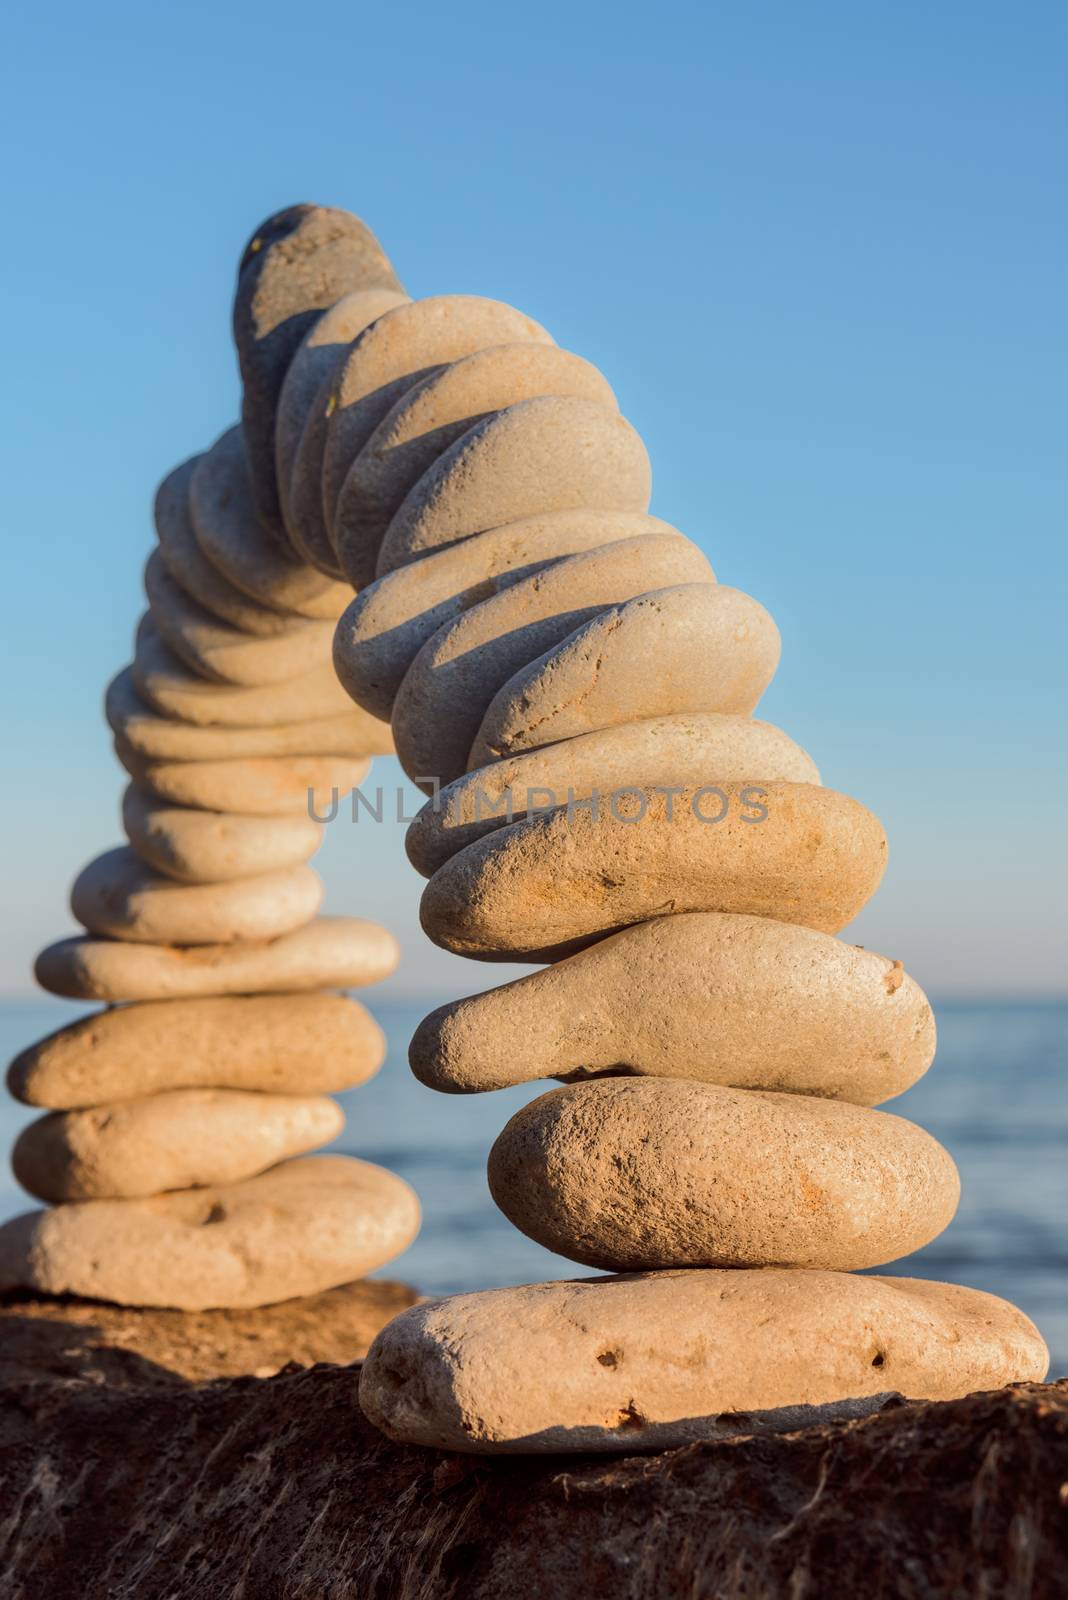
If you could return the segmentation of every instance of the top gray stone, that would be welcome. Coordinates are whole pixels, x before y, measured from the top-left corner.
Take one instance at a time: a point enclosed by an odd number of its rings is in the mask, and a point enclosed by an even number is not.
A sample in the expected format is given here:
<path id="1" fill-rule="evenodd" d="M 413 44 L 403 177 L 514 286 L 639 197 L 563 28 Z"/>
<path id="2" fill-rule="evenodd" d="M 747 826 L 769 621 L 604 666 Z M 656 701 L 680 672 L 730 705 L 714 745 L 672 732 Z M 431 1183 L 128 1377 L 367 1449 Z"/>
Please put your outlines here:
<path id="1" fill-rule="evenodd" d="M 257 514 L 278 545 L 288 545 L 280 515 L 274 451 L 276 409 L 286 373 L 299 345 L 320 312 L 353 290 L 383 288 L 402 292 L 399 281 L 375 236 L 358 218 L 342 210 L 301 203 L 273 214 L 256 229 L 241 255 L 233 311 L 233 331 L 244 388 L 242 414 Z"/>

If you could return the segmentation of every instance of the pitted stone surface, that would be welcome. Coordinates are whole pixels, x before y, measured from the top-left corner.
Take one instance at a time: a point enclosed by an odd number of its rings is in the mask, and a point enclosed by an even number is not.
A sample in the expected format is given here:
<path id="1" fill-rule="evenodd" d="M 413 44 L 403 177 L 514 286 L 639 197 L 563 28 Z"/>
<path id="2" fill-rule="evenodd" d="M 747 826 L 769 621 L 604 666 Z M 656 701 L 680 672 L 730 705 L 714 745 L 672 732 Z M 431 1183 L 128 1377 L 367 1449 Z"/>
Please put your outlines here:
<path id="1" fill-rule="evenodd" d="M 709 583 L 691 582 L 651 591 L 602 613 L 514 674 L 497 692 L 484 715 L 468 756 L 468 768 L 631 720 L 688 711 L 709 711 L 747 715 L 754 710 L 779 664 L 780 641 L 777 627 L 762 606 L 740 591 Z"/>
<path id="2" fill-rule="evenodd" d="M 897 1116 L 828 1099 L 731 1088 L 705 1082 L 613 1077 L 553 1090 L 519 1111 L 501 1132 L 489 1156 L 490 1193 L 512 1223 L 547 1248 L 585 1265 L 618 1272 L 680 1267 L 816 1267 L 847 1271 L 887 1264 L 930 1242 L 950 1223 L 959 1199 L 959 1178 L 950 1156 L 928 1133 Z"/>
<path id="3" fill-rule="evenodd" d="M 765 779 L 819 785 L 819 772 L 810 756 L 776 726 L 747 717 L 715 712 L 695 712 L 625 722 L 480 767 L 448 784 L 418 812 L 406 835 L 406 851 L 415 868 L 427 877 L 466 845 L 529 814 L 571 804 L 574 808 L 589 809 L 595 797 L 599 810 L 610 814 L 614 796 L 620 805 L 633 788 L 695 791 L 713 775 L 715 780 L 758 785 Z"/>
<path id="4" fill-rule="evenodd" d="M 697 912 L 643 922 L 564 960 L 501 987 L 441 1007 L 422 1020 L 410 1043 L 410 1061 L 416 1076 L 431 1089 L 475 1093 L 548 1077 L 578 1081 L 604 1074 L 635 1075 L 822 1096 L 862 1105 L 876 1104 L 903 1092 L 928 1069 L 935 1050 L 935 1021 L 925 994 L 899 963 L 817 931 L 760 917 Z"/>
<path id="5" fill-rule="evenodd" d="M 375 1339 L 361 1372 L 360 1401 L 365 1412 L 388 1436 L 435 1449 L 479 1454 L 655 1451 L 722 1437 L 790 1430 L 858 1413 L 890 1392 L 941 1401 L 1014 1381 L 1039 1381 L 1049 1365 L 1045 1344 L 1029 1319 L 1006 1302 L 981 1291 L 923 1280 L 795 1270 L 662 1272 L 529 1285 L 433 1300 L 401 1313 Z"/>
<path id="6" fill-rule="evenodd" d="M 420 917 L 427 935 L 447 949 L 479 959 L 555 959 L 610 931 L 654 917 L 696 911 L 716 911 L 765 916 L 833 933 L 848 924 L 876 890 L 885 866 L 887 843 L 878 819 L 852 798 L 808 784 L 727 782 L 677 794 L 639 790 L 615 797 L 595 815 L 582 806 L 530 817 L 478 839 L 439 867 L 423 892 Z"/>

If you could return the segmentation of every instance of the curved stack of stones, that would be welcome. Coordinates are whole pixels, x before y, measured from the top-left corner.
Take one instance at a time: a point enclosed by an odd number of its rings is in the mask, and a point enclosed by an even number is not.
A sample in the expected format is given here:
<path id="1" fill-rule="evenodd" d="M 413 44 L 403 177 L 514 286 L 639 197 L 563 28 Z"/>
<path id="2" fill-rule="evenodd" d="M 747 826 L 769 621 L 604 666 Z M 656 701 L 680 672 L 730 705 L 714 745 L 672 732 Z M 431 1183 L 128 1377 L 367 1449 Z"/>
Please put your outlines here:
<path id="1" fill-rule="evenodd" d="M 928 1002 L 900 964 L 836 938 L 877 888 L 887 848 L 878 820 L 857 801 L 822 786 L 813 760 L 784 733 L 752 716 L 779 662 L 779 635 L 757 600 L 717 582 L 703 554 L 678 531 L 649 515 L 650 466 L 603 376 L 524 315 L 494 300 L 449 295 L 396 304 L 368 320 L 350 292 L 328 293 L 339 242 L 362 227 L 344 214 L 304 206 L 269 221 L 247 250 L 238 295 L 239 329 L 253 273 L 271 285 L 295 335 L 268 374 L 245 361 L 245 434 L 260 517 L 326 577 L 346 576 L 359 592 L 338 623 L 334 660 L 343 685 L 367 714 L 390 719 L 403 767 L 432 797 L 409 831 L 409 856 L 427 878 L 422 923 L 438 945 L 476 959 L 538 961 L 542 971 L 437 1010 L 419 1026 L 410 1053 L 416 1076 L 434 1088 L 460 1094 L 541 1079 L 562 1080 L 508 1123 L 489 1158 L 492 1195 L 512 1222 L 543 1245 L 608 1276 L 462 1295 L 412 1308 L 381 1332 L 362 1371 L 361 1400 L 374 1421 L 397 1439 L 467 1451 L 654 1448 L 736 1427 L 785 1426 L 828 1407 L 861 1407 L 887 1391 L 941 1398 L 1045 1372 L 1044 1344 L 1015 1308 L 974 1290 L 895 1277 L 857 1275 L 923 1246 L 949 1223 L 959 1185 L 951 1157 L 920 1128 L 874 1107 L 914 1083 L 932 1061 L 936 1034 Z"/>
<path id="2" fill-rule="evenodd" d="M 386 977 L 396 964 L 396 942 L 383 928 L 357 919 L 319 917 L 323 886 L 307 862 L 320 844 L 319 816 L 367 775 L 370 755 L 393 748 L 387 724 L 352 706 L 331 665 L 332 632 L 352 588 L 331 580 L 272 539 L 254 509 L 241 427 L 166 478 L 155 501 L 158 541 L 144 569 L 148 608 L 137 633 L 134 658 L 107 690 L 106 709 L 119 759 L 131 778 L 121 808 L 127 843 L 96 858 L 76 878 L 70 904 L 86 933 L 44 950 L 35 969 L 44 989 L 107 1007 L 35 1044 L 11 1065 L 11 1092 L 44 1112 L 16 1141 L 12 1166 L 23 1187 L 52 1208 L 20 1217 L 0 1230 L 0 1282 L 145 1306 L 253 1307 L 341 1285 L 383 1264 L 409 1245 L 418 1228 L 418 1204 L 409 1187 L 389 1171 L 346 1156 L 307 1156 L 339 1133 L 345 1119 L 332 1093 L 367 1081 L 384 1058 L 384 1037 L 369 1012 L 342 991 Z M 388 269 L 372 251 L 356 263 L 368 317 L 404 300 Z M 275 335 L 260 326 L 251 353 Z"/>

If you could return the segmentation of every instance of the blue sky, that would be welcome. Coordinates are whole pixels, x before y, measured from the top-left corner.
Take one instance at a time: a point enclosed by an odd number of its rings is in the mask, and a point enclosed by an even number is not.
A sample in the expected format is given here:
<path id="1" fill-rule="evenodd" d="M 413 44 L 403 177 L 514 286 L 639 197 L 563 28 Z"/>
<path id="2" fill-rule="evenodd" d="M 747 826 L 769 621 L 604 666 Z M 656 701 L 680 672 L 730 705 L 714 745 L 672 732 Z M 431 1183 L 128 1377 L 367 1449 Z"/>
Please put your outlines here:
<path id="1" fill-rule="evenodd" d="M 891 834 L 891 866 L 883 889 L 850 936 L 900 958 L 937 996 L 1064 993 L 1064 793 L 1066 255 L 1064 190 L 1068 10 L 1056 3 L 656 5 L 542 2 L 538 7 L 241 3 L 61 4 L 8 21 L 2 91 L 6 244 L 0 263 L 5 315 L 3 668 L 5 897 L 0 990 L 25 992 L 34 949 L 67 930 L 66 885 L 84 859 L 118 840 L 118 777 L 99 709 L 104 682 L 128 656 L 155 482 L 234 419 L 239 398 L 227 320 L 237 253 L 267 212 L 301 198 L 353 208 L 377 230 L 411 293 L 474 291 L 512 300 L 605 370 L 654 460 L 654 509 L 702 544 L 722 580 L 753 592 L 774 613 L 784 636 L 783 664 L 761 710 L 812 750 L 827 780 L 871 804 Z M 416 930 L 419 881 L 403 860 L 400 829 L 335 826 L 321 856 L 331 909 L 380 917 L 403 937 L 407 957 L 394 991 L 468 992 L 505 975 L 432 952 Z"/>

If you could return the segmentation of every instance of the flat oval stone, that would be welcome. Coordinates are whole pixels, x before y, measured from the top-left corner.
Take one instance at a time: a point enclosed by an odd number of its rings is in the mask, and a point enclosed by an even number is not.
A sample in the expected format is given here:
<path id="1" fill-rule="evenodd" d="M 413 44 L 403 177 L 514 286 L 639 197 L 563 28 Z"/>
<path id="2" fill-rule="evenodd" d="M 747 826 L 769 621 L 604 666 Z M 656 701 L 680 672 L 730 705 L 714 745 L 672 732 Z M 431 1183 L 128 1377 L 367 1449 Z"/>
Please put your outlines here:
<path id="1" fill-rule="evenodd" d="M 147 1199 L 90 1201 L 22 1215 L 0 1227 L 0 1285 L 108 1300 L 122 1305 L 174 1307 L 190 1311 L 218 1308 L 250 1308 L 321 1292 L 374 1271 L 405 1249 L 419 1230 L 419 1203 L 407 1183 L 381 1167 L 342 1156 L 313 1156 L 290 1161 L 242 1183 L 173 1192 Z"/>
<path id="2" fill-rule="evenodd" d="M 474 841 L 531 813 L 591 799 L 595 793 L 606 798 L 636 785 L 643 789 L 662 787 L 696 789 L 714 772 L 718 781 L 780 780 L 819 785 L 820 774 L 812 758 L 780 729 L 753 718 L 714 712 L 695 712 L 625 722 L 480 767 L 447 785 L 421 809 L 407 830 L 405 845 L 411 863 L 425 876 L 430 876 L 449 858 Z"/>
<path id="3" fill-rule="evenodd" d="M 400 955 L 395 938 L 379 925 L 355 918 L 319 917 L 313 923 L 269 942 L 182 947 L 138 944 L 115 940 L 74 937 L 58 941 L 39 953 L 34 970 L 37 981 L 45 990 L 68 998 L 111 1002 L 173 999 L 215 995 L 272 994 L 332 988 L 360 987 L 381 981 L 395 969 Z"/>
<path id="4" fill-rule="evenodd" d="M 380 287 L 356 290 L 343 296 L 317 316 L 302 340 L 287 369 L 278 400 L 274 433 L 275 466 L 282 522 L 292 541 L 293 535 L 290 513 L 290 480 L 309 410 L 324 380 L 332 376 L 348 345 L 379 316 L 405 302 L 408 298 L 399 290 Z"/>
<path id="5" fill-rule="evenodd" d="M 201 945 L 273 939 L 311 922 L 320 908 L 323 885 L 312 869 L 302 865 L 227 882 L 187 884 L 155 872 L 126 845 L 103 853 L 87 865 L 78 876 L 71 891 L 71 909 L 76 919 L 91 933 L 115 939 L 152 944 Z"/>
<path id="6" fill-rule="evenodd" d="M 139 629 L 130 673 L 136 690 L 159 715 L 183 720 L 201 726 L 260 728 L 290 724 L 305 717 L 313 721 L 352 711 L 352 704 L 338 680 L 330 662 L 286 682 L 256 687 L 247 687 L 210 683 L 192 672 L 169 651 L 149 619 Z"/>
<path id="7" fill-rule="evenodd" d="M 521 669 L 500 688 L 486 710 L 469 753 L 468 766 L 473 769 L 503 757 L 624 722 L 685 711 L 711 711 L 747 715 L 753 711 L 775 673 L 781 649 L 778 629 L 765 608 L 743 592 L 716 584 L 694 582 L 653 590 L 601 614 Z"/>
<path id="8" fill-rule="evenodd" d="M 726 782 L 679 793 L 639 790 L 601 798 L 597 816 L 579 806 L 525 819 L 475 841 L 440 866 L 423 891 L 420 915 L 427 936 L 446 949 L 478 959 L 555 959 L 606 933 L 654 917 L 694 911 L 718 911 L 764 916 L 833 933 L 847 925 L 875 891 L 885 867 L 887 844 L 879 821 L 854 799 L 813 785 L 776 782 L 745 784 Z"/>
<path id="9" fill-rule="evenodd" d="M 291 625 L 292 617 L 262 605 L 233 586 L 205 557 L 196 539 L 189 507 L 189 496 L 193 474 L 201 458 L 199 454 L 175 468 L 158 487 L 154 505 L 154 518 L 161 559 L 178 585 L 207 611 L 247 633 L 259 636 L 268 636 L 282 632 Z"/>
<path id="10" fill-rule="evenodd" d="M 1037 1328 L 1013 1305 L 981 1291 L 923 1280 L 798 1270 L 698 1270 L 540 1283 L 426 1301 L 396 1316 L 376 1337 L 361 1370 L 359 1404 L 371 1421 L 398 1442 L 476 1454 L 660 1451 L 726 1435 L 785 1430 L 863 1412 L 865 1400 L 876 1410 L 889 1391 L 917 1399 L 948 1400 L 1011 1383 L 1042 1381 L 1049 1357 Z"/>
<path id="11" fill-rule="evenodd" d="M 552 337 L 534 320 L 502 302 L 477 296 L 441 295 L 410 302 L 382 316 L 356 339 L 339 365 L 328 409 L 328 428 L 323 452 L 321 481 L 322 503 L 331 544 L 337 552 L 336 511 L 342 486 L 351 464 L 396 402 L 416 382 L 429 375 L 431 370 L 488 346 L 529 341 L 553 345 Z"/>
<path id="12" fill-rule="evenodd" d="M 571 957 L 508 984 L 440 1007 L 419 1023 L 409 1047 L 413 1073 L 428 1087 L 449 1092 L 476 1092 L 544 1078 L 577 1081 L 606 1074 L 686 1080 L 820 1096 L 871 1106 L 901 1093 L 922 1076 L 935 1056 L 935 1021 L 925 994 L 898 962 L 813 930 L 760 917 L 694 913 L 655 919 L 627 929 Z"/>
<path id="13" fill-rule="evenodd" d="M 368 1011 L 354 999 L 339 994 L 307 993 L 159 1001 L 113 1007 L 78 1020 L 40 1040 L 13 1059 L 7 1074 L 8 1091 L 23 1103 L 61 1111 L 183 1088 L 220 1088 L 282 1094 L 322 1095 L 356 1086 L 374 1076 L 385 1057 L 385 1035 Z"/>
<path id="14" fill-rule="evenodd" d="M 339 799 L 361 783 L 370 769 L 370 760 L 344 757 L 267 757 L 225 761 L 153 761 L 139 756 L 116 737 L 115 746 L 117 757 L 138 786 L 177 806 L 264 816 L 307 816 L 311 805 L 317 819 L 328 820 Z"/>
<path id="15" fill-rule="evenodd" d="M 276 416 L 287 371 L 318 314 L 352 291 L 382 289 L 403 293 L 391 265 L 376 237 L 358 218 L 340 209 L 298 204 L 272 215 L 258 228 L 242 254 L 233 309 L 233 330 L 243 382 L 243 417 L 254 478 L 258 513 L 274 538 L 284 545 L 275 471 Z"/>
<path id="16" fill-rule="evenodd" d="M 165 1191 L 237 1182 L 260 1173 L 280 1160 L 302 1154 L 339 1135 L 345 1119 L 335 1100 L 324 1097 L 251 1093 L 220 1088 L 185 1088 L 63 1112 L 52 1112 L 25 1127 L 13 1146 L 12 1165 L 16 1178 L 29 1193 L 51 1203 L 157 1195 Z"/>
<path id="17" fill-rule="evenodd" d="M 677 533 L 670 525 L 647 514 L 579 509 L 520 519 L 440 549 L 378 578 L 354 599 L 340 618 L 335 635 L 334 662 L 339 678 L 354 701 L 377 716 L 388 719 L 399 685 L 419 650 L 438 629 L 513 582 L 527 578 L 562 557 L 638 535 Z"/>
<path id="18" fill-rule="evenodd" d="M 554 396 L 521 401 L 473 426 L 443 454 L 413 487 L 391 521 L 379 553 L 378 574 L 386 573 L 438 548 L 522 517 L 580 508 L 641 513 L 647 510 L 651 489 L 651 471 L 645 447 L 636 431 L 615 409 L 586 399 Z"/>
<path id="19" fill-rule="evenodd" d="M 805 1267 L 850 1271 L 885 1264 L 924 1246 L 944 1230 L 955 1214 L 961 1186 L 950 1155 L 924 1129 L 888 1113 L 808 1096 L 731 1088 L 705 1082 L 612 1077 L 552 1090 L 516 1113 L 493 1144 L 488 1163 L 489 1186 L 495 1202 L 514 1225 L 543 1246 L 578 1262 L 613 1272 L 682 1267 Z"/>
<path id="20" fill-rule="evenodd" d="M 673 533 L 643 535 L 573 555 L 503 589 L 440 629 L 419 652 L 404 679 L 393 706 L 392 725 L 399 760 L 408 776 L 434 775 L 445 785 L 467 771 L 468 756 L 485 714 L 502 684 L 604 611 L 649 590 L 680 584 L 715 582 L 707 557 L 688 539 Z"/>
<path id="21" fill-rule="evenodd" d="M 260 817 L 168 806 L 131 783 L 124 793 L 122 807 L 123 826 L 138 857 L 157 872 L 181 883 L 203 885 L 245 879 L 294 867 L 306 862 L 317 850 L 322 838 L 321 827 L 305 815 Z"/>
<path id="22" fill-rule="evenodd" d="M 381 751 L 391 742 L 388 725 L 356 706 L 335 715 L 260 727 L 212 726 L 159 715 L 139 695 L 130 668 L 124 668 L 109 684 L 104 701 L 108 726 L 139 756 L 168 760 L 203 760 L 245 757 L 324 755 L 359 756 L 370 750 Z"/>
<path id="23" fill-rule="evenodd" d="M 190 512 L 196 537 L 203 554 L 232 585 L 266 606 L 310 618 L 336 619 L 350 597 L 349 586 L 331 579 L 293 556 L 287 543 L 284 549 L 267 534 L 255 513 L 240 427 L 228 430 L 198 462 L 190 483 Z"/>
<path id="24" fill-rule="evenodd" d="M 284 628 L 269 636 L 250 634 L 223 622 L 186 595 L 167 569 L 158 550 L 151 553 L 145 568 L 145 590 L 153 620 L 166 645 L 195 673 L 212 681 L 256 687 L 281 682 L 314 669 L 330 656 L 334 626 L 332 620 L 313 621 L 295 616 Z"/>
<path id="25" fill-rule="evenodd" d="M 546 395 L 571 395 L 618 410 L 612 389 L 597 369 L 583 359 L 552 345 L 529 341 L 495 345 L 441 367 L 406 391 L 381 421 L 348 469 L 339 493 L 334 524 L 337 552 L 343 569 L 356 589 L 364 588 L 375 576 L 378 550 L 390 522 L 410 490 L 448 447 L 487 415 L 523 400 Z"/>

